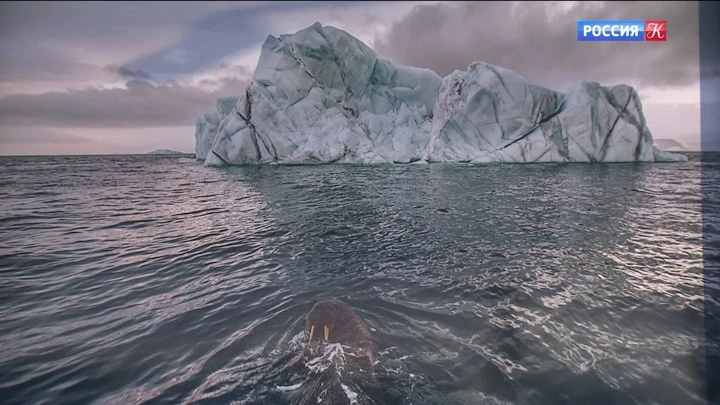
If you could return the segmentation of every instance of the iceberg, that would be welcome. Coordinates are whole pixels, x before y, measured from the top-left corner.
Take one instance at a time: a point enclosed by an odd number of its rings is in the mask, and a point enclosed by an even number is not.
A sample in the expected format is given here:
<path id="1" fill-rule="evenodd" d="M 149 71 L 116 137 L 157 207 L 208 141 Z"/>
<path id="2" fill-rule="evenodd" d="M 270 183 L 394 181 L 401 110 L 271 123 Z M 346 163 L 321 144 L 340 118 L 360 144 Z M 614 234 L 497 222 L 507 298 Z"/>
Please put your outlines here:
<path id="1" fill-rule="evenodd" d="M 688 151 L 691 149 L 684 144 L 676 140 L 672 139 L 654 139 L 654 145 L 660 149 L 664 151 L 671 152 L 677 152 Z"/>
<path id="2" fill-rule="evenodd" d="M 316 23 L 292 35 L 269 36 L 264 43 L 253 79 L 230 110 L 234 97 L 218 101 L 217 111 L 198 118 L 196 129 L 196 156 L 208 166 L 256 164 L 373 163 L 481 163 L 687 161 L 686 156 L 666 152 L 654 146 L 652 136 L 646 124 L 638 94 L 631 86 L 623 85 L 606 87 L 594 82 L 578 82 L 563 93 L 534 85 L 513 71 L 483 62 L 474 62 L 464 71 L 456 71 L 443 78 L 427 69 L 394 65 L 345 31 Z"/>
<path id="3" fill-rule="evenodd" d="M 210 113 L 206 113 L 202 116 L 197 118 L 196 122 L 195 145 L 195 149 L 196 159 L 204 161 L 212 145 L 220 125 L 234 109 L 239 97 L 226 97 L 217 100 L 216 107 L 216 111 Z"/>

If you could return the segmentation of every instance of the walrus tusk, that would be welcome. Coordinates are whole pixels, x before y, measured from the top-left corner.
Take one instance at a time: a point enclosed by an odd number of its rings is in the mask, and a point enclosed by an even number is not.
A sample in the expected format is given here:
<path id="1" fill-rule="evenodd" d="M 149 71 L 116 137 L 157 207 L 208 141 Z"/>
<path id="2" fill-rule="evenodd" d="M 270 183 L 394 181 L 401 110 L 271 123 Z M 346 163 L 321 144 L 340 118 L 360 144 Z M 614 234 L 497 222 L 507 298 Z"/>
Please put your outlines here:
<path id="1" fill-rule="evenodd" d="M 327 326 L 324 326 L 324 339 L 325 341 L 329 340 L 329 336 L 330 330 Z"/>
<path id="2" fill-rule="evenodd" d="M 314 333 L 315 326 L 313 325 L 311 326 L 310 335 L 310 340 L 312 340 Z"/>

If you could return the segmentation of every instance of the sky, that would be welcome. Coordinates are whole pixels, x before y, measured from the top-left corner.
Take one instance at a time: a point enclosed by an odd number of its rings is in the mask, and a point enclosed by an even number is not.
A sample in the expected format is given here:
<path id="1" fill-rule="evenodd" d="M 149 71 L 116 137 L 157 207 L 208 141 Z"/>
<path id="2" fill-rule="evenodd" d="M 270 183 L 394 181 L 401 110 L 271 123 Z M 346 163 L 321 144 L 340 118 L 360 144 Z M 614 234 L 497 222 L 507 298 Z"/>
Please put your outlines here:
<path id="1" fill-rule="evenodd" d="M 698 21 L 698 2 L 588 2 L 353 2 L 82 2 L 0 2 L 0 155 L 14 155 L 143 153 L 162 148 L 194 153 L 195 118 L 214 110 L 216 98 L 240 95 L 251 80 L 266 36 L 293 33 L 316 22 L 345 30 L 397 64 L 428 68 L 443 76 L 455 70 L 465 70 L 472 61 L 482 61 L 512 69 L 533 83 L 561 91 L 579 80 L 597 81 L 604 85 L 629 84 L 638 89 L 649 129 L 656 139 L 673 139 L 699 151 L 700 137 L 700 103 Z M 576 31 L 578 19 L 667 19 L 668 42 L 578 42 Z"/>

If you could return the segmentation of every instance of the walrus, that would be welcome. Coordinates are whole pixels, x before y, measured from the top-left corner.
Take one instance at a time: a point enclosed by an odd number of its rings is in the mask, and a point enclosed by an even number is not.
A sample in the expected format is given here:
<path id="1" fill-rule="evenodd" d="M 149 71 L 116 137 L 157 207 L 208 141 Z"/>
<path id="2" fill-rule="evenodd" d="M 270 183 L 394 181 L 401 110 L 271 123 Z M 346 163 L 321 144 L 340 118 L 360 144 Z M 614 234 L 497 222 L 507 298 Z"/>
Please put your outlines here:
<path id="1" fill-rule="evenodd" d="M 377 352 L 377 343 L 365 324 L 355 312 L 345 303 L 337 299 L 326 299 L 315 304 L 307 316 L 306 324 L 311 344 L 314 340 L 322 338 L 325 342 L 334 343 L 338 343 L 357 348 L 364 348 L 373 359 Z"/>
<path id="2" fill-rule="evenodd" d="M 306 316 L 306 326 L 309 337 L 308 351 L 321 346 L 325 352 L 326 363 L 319 368 L 319 358 L 304 364 L 308 377 L 307 381 L 300 387 L 300 391 L 294 403 L 298 405 L 323 404 L 329 405 L 361 404 L 366 401 L 353 390 L 364 383 L 371 383 L 373 379 L 374 364 L 378 351 L 378 345 L 365 323 L 360 318 L 347 304 L 337 299 L 326 299 L 316 303 Z M 332 360 L 338 353 L 342 361 Z M 296 361 L 300 361 L 305 353 L 300 353 Z M 346 352 L 342 347 L 347 348 Z"/>

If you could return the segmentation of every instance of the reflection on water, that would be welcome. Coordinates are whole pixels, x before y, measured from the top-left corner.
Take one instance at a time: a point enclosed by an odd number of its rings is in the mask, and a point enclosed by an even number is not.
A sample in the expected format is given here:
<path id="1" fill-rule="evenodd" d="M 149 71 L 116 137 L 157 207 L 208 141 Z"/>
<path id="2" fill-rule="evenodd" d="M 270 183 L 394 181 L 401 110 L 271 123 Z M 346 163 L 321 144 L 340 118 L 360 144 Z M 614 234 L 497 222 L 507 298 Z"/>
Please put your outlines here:
<path id="1" fill-rule="evenodd" d="M 10 403 L 290 403 L 290 387 L 304 380 L 286 366 L 296 339 L 303 334 L 304 316 L 315 301 L 334 295 L 347 301 L 368 323 L 383 346 L 375 386 L 362 390 L 378 403 L 448 404 L 461 403 L 639 403 L 700 404 L 705 392 L 704 349 L 717 350 L 715 343 L 704 347 L 702 214 L 701 182 L 714 191 L 719 166 L 697 162 L 670 164 L 441 166 L 437 165 L 204 168 L 190 158 L 147 156 L 3 158 L 0 167 L 0 320 L 0 396 Z M 720 230 L 706 227 L 706 240 L 718 244 Z M 706 294 L 717 297 L 718 284 L 708 279 Z"/>

